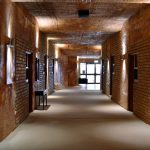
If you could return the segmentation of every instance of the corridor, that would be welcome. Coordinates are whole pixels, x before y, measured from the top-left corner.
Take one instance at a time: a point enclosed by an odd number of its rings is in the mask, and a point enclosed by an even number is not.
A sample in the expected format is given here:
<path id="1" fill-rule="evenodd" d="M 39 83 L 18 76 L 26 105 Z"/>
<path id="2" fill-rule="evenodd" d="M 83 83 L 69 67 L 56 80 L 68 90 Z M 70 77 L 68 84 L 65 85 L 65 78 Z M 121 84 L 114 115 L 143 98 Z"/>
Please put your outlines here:
<path id="1" fill-rule="evenodd" d="M 97 91 L 82 89 L 78 87 L 61 90 L 55 92 L 55 93 L 48 97 L 48 101 L 49 107 L 47 110 L 36 110 L 32 113 L 29 116 L 23 123 L 2 142 L 0 144 L 0 150 L 150 150 L 150 126 L 146 124 L 142 121 L 135 117 L 132 113 L 127 111 L 118 105 L 113 102 L 106 96 Z"/>

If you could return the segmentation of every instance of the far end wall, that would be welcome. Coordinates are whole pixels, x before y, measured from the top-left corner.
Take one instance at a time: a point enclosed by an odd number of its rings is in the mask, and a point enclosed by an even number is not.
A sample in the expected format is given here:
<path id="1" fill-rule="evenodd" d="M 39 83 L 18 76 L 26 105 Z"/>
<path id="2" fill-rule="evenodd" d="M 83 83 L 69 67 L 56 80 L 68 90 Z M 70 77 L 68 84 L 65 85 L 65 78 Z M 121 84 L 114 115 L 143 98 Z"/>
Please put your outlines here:
<path id="1" fill-rule="evenodd" d="M 75 56 L 69 56 L 64 54 L 61 50 L 57 49 L 58 50 L 57 55 L 58 53 L 58 57 L 59 58 L 55 59 L 54 75 L 55 77 L 54 85 L 55 83 L 55 89 L 60 89 L 68 87 L 70 87 L 78 85 L 77 74 L 77 57 Z M 56 52 L 56 49 L 55 50 Z"/>

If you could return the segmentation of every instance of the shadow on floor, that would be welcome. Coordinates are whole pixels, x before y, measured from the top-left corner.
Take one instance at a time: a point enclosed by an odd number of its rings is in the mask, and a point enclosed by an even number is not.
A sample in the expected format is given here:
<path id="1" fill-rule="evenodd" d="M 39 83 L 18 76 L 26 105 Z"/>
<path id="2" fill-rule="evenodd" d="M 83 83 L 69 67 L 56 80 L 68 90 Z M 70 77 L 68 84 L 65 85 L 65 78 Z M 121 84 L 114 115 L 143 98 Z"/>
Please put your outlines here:
<path id="1" fill-rule="evenodd" d="M 50 108 L 50 105 L 44 106 L 44 110 L 43 107 L 43 105 L 37 106 L 37 109 L 35 110 L 42 110 L 40 111 L 47 110 Z"/>

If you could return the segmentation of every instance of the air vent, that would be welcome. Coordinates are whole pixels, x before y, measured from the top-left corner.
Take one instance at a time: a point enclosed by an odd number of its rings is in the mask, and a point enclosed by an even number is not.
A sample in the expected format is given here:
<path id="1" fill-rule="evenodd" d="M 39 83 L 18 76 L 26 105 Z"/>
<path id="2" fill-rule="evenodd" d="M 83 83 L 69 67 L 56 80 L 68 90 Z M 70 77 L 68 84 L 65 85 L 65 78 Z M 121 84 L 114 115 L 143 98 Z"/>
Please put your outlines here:
<path id="1" fill-rule="evenodd" d="M 89 17 L 89 10 L 78 10 L 78 14 L 79 18 L 84 18 Z"/>

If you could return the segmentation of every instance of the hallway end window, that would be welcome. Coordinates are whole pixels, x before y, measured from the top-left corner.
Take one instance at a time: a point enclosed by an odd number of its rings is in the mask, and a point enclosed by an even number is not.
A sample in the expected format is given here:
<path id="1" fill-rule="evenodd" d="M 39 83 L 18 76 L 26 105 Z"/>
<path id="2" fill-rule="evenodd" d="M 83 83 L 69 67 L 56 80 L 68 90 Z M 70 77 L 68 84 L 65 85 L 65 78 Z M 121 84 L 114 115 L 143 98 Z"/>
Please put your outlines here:
<path id="1" fill-rule="evenodd" d="M 80 74 L 86 74 L 86 63 L 80 63 Z"/>

